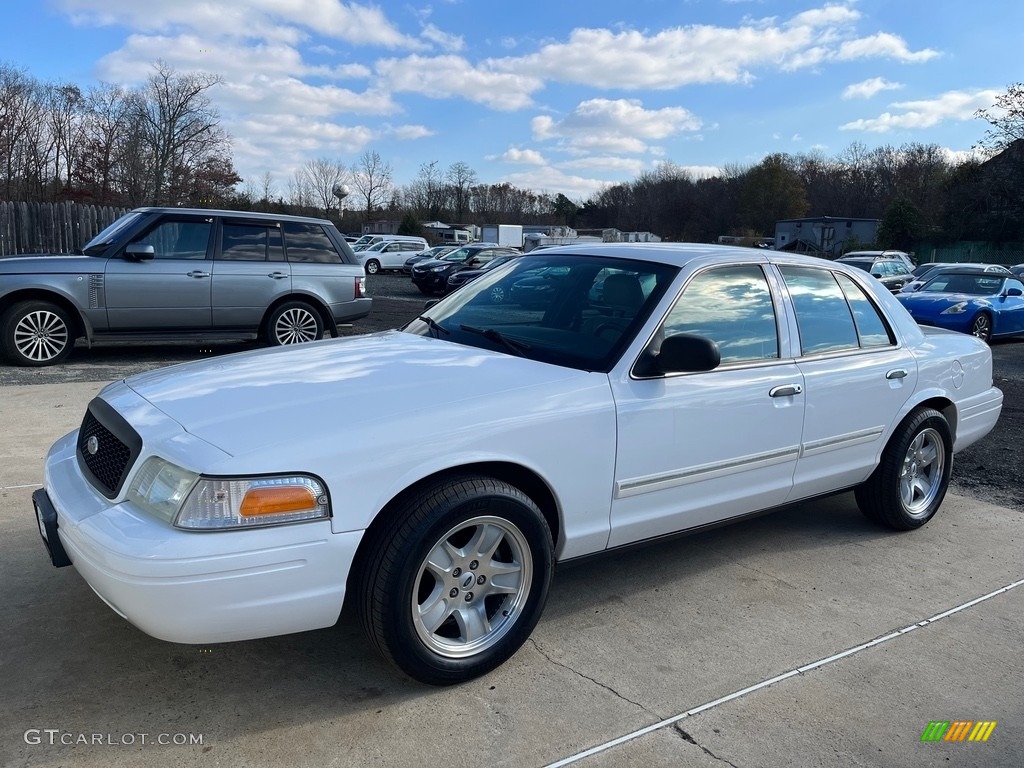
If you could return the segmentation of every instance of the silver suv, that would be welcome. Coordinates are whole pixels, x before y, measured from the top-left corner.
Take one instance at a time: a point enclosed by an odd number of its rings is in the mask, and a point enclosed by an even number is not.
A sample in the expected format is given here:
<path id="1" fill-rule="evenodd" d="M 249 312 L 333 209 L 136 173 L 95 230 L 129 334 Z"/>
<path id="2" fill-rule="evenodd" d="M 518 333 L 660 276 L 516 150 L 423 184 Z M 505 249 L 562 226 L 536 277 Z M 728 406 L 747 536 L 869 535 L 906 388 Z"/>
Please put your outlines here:
<path id="1" fill-rule="evenodd" d="M 69 355 L 77 337 L 89 343 L 106 340 L 162 340 L 263 339 L 273 346 L 321 339 L 327 331 L 336 336 L 339 325 L 368 315 L 373 301 L 366 295 L 364 270 L 341 235 L 329 221 L 304 217 L 218 210 L 163 208 L 138 208 L 118 219 L 84 246 L 80 255 L 37 255 L 0 258 L 0 350 L 11 363 L 28 367 L 57 364 Z"/>

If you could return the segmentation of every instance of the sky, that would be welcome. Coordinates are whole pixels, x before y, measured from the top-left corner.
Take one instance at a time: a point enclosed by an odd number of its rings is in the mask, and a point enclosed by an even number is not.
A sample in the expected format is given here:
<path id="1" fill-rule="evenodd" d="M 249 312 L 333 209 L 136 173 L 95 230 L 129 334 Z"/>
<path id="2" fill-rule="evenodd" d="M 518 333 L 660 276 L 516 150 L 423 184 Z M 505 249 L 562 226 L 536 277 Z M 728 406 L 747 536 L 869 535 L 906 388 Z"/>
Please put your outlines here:
<path id="1" fill-rule="evenodd" d="M 828 2 L 789 0 L 558 0 L 441 0 L 367 4 L 337 0 L 1 0 L 0 59 L 48 82 L 141 84 L 158 58 L 183 71 L 206 71 L 224 78 L 209 93 L 232 140 L 234 167 L 257 188 L 268 171 L 277 194 L 287 195 L 287 180 L 308 159 L 325 157 L 350 166 L 368 149 L 393 167 L 395 184 L 408 184 L 425 163 L 468 163 L 482 183 L 506 183 L 582 202 L 605 187 L 634 179 L 668 161 L 701 177 L 755 164 L 770 153 L 839 155 L 851 145 L 937 144 L 957 156 L 970 152 L 987 128 L 974 114 L 1023 77 L 1021 53 L 1024 5 L 1016 0 L 839 0 Z"/>

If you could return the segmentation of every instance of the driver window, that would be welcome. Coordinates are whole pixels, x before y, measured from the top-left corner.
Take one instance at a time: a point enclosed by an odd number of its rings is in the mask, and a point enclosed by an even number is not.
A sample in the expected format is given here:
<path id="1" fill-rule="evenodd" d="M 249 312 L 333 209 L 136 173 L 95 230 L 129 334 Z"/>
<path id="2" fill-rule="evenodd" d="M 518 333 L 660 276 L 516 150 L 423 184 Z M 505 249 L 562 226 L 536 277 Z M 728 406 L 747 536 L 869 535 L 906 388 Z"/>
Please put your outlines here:
<path id="1" fill-rule="evenodd" d="M 756 265 L 737 265 L 706 270 L 695 276 L 689 283 L 666 319 L 663 328 L 664 335 L 689 334 L 708 338 L 718 343 L 722 364 L 779 358 L 778 332 L 775 312 L 770 290 L 762 269 Z"/>
<path id="2" fill-rule="evenodd" d="M 180 259 L 201 260 L 206 259 L 212 224 L 207 221 L 165 221 L 141 237 L 135 239 L 133 243 L 154 246 L 154 259 Z"/>

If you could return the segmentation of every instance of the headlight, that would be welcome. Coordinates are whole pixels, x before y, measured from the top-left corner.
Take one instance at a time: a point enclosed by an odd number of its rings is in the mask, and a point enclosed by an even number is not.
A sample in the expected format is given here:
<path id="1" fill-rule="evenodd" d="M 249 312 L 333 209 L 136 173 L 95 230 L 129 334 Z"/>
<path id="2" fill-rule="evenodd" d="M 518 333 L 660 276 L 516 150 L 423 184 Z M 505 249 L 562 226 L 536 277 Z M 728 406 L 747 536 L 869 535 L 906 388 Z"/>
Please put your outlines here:
<path id="1" fill-rule="evenodd" d="M 138 472 L 128 493 L 128 498 L 146 511 L 180 528 L 195 530 L 231 530 L 323 519 L 330 517 L 329 502 L 325 487 L 318 479 L 305 475 L 288 475 L 224 478 L 199 476 L 156 457 L 150 457 Z"/>
<path id="2" fill-rule="evenodd" d="M 436 272 L 441 272 L 446 270 L 450 267 L 447 265 L 443 265 L 435 267 L 434 267 L 429 271 Z"/>
<path id="3" fill-rule="evenodd" d="M 942 311 L 940 314 L 944 315 L 953 314 L 960 314 L 965 313 L 968 302 L 964 301 L 953 305 Z"/>

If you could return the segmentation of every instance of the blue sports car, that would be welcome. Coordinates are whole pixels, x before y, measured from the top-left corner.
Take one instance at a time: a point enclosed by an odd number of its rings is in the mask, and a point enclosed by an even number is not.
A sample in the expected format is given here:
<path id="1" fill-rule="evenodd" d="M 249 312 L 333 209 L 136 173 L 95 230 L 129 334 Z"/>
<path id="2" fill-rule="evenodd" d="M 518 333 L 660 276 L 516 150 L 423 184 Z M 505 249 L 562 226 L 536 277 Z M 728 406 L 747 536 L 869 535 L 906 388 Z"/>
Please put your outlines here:
<path id="1" fill-rule="evenodd" d="M 917 292 L 896 294 L 897 298 L 920 325 L 936 326 L 971 334 L 986 341 L 993 338 L 1024 334 L 1024 282 L 1012 275 L 958 271 L 947 271 L 930 278 Z"/>

